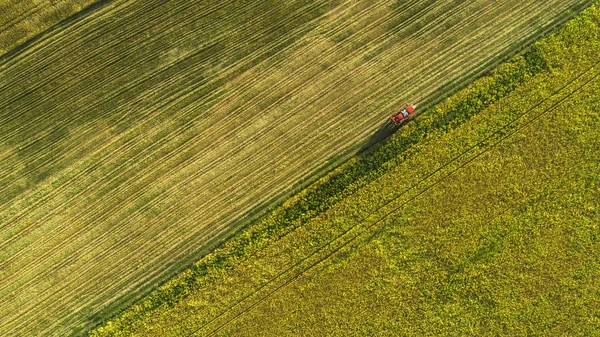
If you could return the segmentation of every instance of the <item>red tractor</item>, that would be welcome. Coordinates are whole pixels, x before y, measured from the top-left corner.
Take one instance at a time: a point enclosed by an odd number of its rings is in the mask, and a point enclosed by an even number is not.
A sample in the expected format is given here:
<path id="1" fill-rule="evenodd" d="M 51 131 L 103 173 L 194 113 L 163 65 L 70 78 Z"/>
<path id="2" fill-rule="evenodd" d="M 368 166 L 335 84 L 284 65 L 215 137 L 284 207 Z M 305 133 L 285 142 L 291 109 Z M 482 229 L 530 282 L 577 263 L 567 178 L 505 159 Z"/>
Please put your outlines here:
<path id="1" fill-rule="evenodd" d="M 393 126 L 397 126 L 401 124 L 406 121 L 409 117 L 413 115 L 416 107 L 416 105 L 409 105 L 407 104 L 402 107 L 393 114 L 390 117 L 390 121 L 395 125 Z"/>

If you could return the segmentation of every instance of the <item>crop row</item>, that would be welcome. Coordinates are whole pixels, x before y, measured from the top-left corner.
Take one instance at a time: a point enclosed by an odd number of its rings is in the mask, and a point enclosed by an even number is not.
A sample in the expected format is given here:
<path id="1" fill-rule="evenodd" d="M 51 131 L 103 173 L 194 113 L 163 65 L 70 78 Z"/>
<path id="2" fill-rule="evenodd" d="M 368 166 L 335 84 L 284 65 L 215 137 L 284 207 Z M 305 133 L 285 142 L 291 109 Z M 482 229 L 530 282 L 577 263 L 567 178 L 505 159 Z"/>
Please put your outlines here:
<path id="1" fill-rule="evenodd" d="M 48 253 L 52 253 L 51 249 L 50 251 L 49 249 L 47 252 L 48 255 Z M 63 258 L 62 263 L 68 262 L 69 261 L 65 261 Z M 79 181 L 75 180 L 76 183 L 81 183 L 81 181 Z M 56 187 L 53 191 L 54 193 L 56 191 Z M 82 230 L 85 230 L 85 228 L 82 228 Z M 59 244 L 61 243 L 59 242 L 58 242 Z M 114 207 L 113 210 L 114 212 Z M 26 238 L 27 239 L 30 237 Z M 109 252 L 111 251 L 106 251 Z M 25 255 L 20 255 L 23 256 Z M 72 225 L 71 223 L 70 225 Z M 47 236 L 46 238 L 48 238 Z M 104 276 L 106 276 L 105 274 Z M 92 176 L 92 178 L 93 178 L 93 177 Z M 35 209 L 35 208 L 34 207 L 34 209 Z M 89 208 L 88 207 L 88 209 L 89 209 Z M 57 208 L 57 210 L 58 210 L 58 209 Z M 23 213 L 22 212 L 22 214 L 23 214 Z M 50 236 L 50 238 L 51 238 L 51 237 Z M 70 242 L 70 241 L 69 240 L 69 242 Z M 21 252 L 22 252 L 22 251 L 21 250 Z M 39 260 L 38 259 L 38 261 L 39 261 Z M 41 261 L 40 260 L 40 262 L 41 262 Z M 60 267 L 60 266 L 59 265 L 59 267 Z M 10 280 L 9 279 L 9 281 L 10 281 Z"/>

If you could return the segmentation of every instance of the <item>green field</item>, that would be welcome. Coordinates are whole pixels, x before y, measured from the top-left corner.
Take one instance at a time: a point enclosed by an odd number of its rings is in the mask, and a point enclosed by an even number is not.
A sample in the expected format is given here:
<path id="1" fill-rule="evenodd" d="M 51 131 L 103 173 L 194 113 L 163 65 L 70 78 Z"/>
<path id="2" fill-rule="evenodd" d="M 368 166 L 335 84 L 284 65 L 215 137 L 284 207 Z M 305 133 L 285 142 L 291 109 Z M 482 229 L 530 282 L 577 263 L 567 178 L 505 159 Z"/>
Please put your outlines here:
<path id="1" fill-rule="evenodd" d="M 96 0 L 52 0 L 44 1 L 22 0 L 4 0 L 0 2 L 0 56 L 38 34 L 40 34 L 55 25 L 77 13 L 96 2 Z"/>
<path id="2" fill-rule="evenodd" d="M 110 1 L 48 30 L 40 37 L 0 59 L 0 336 L 60 336 L 82 333 L 202 255 L 275 203 L 347 158 L 377 132 L 391 111 L 404 102 L 419 102 L 423 110 L 557 24 L 561 23 L 591 1 L 584 0 L 518 1 L 379 1 L 153 1 Z M 2 2 L 10 16 L 2 22 L 18 21 L 38 10 L 51 11 L 51 7 L 23 2 Z M 58 14 L 20 35 L 11 33 L 6 49 L 69 15 Z M 216 315 L 261 280 L 248 283 L 209 310 Z M 329 215 L 352 201 L 343 193 L 331 196 Z M 379 177 L 375 173 L 350 182 L 352 193 Z M 55 1 L 73 13 L 83 6 L 75 2 Z M 399 181 L 406 184 L 420 176 L 418 172 Z M 298 226 L 312 218 L 298 213 Z M 175 305 L 185 296 L 178 294 L 167 305 Z M 312 247 L 328 236 L 309 241 Z M 175 335 L 182 325 L 172 324 Z M 199 323 L 209 315 L 197 315 Z"/>
<path id="3" fill-rule="evenodd" d="M 600 6 L 595 5 L 555 34 L 537 43 L 532 51 L 513 60 L 403 128 L 393 139 L 371 154 L 376 157 L 394 151 L 394 141 L 427 131 L 418 143 L 378 168 L 379 176 L 350 191 L 328 209 L 319 211 L 323 201 L 314 199 L 305 209 L 314 211 L 299 225 L 278 226 L 278 219 L 286 218 L 320 188 L 315 186 L 286 203 L 265 220 L 252 227 L 135 306 L 95 331 L 91 336 L 195 336 L 214 335 L 231 336 L 416 335 L 595 336 L 600 330 L 600 171 L 600 39 Z M 355 160 L 318 183 L 324 185 L 352 171 L 351 166 L 367 167 Z"/>

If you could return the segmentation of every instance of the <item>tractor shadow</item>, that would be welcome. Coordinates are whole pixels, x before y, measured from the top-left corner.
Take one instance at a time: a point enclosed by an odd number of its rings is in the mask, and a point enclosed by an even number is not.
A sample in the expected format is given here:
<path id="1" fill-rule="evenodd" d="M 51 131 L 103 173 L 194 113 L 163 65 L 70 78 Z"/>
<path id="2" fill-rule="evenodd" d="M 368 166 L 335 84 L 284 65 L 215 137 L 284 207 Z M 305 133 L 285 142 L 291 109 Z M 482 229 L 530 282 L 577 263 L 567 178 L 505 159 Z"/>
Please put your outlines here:
<path id="1" fill-rule="evenodd" d="M 361 147 L 358 151 L 358 154 L 363 154 L 374 148 L 378 145 L 382 143 L 393 135 L 401 125 L 397 127 L 395 126 L 387 120 L 375 131 L 375 132 Z"/>

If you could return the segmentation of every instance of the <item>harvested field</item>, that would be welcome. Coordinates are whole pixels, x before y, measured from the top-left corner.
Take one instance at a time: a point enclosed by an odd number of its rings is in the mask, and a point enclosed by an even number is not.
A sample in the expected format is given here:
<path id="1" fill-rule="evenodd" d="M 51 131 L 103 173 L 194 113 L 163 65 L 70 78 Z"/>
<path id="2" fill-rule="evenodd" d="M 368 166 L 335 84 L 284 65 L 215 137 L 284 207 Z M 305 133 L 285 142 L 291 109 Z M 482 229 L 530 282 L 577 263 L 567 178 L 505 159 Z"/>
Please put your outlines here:
<path id="1" fill-rule="evenodd" d="M 4 336 L 61 336 L 81 332 L 102 318 L 97 313 L 148 288 L 200 254 L 240 226 L 239 219 L 251 215 L 317 171 L 346 157 L 382 124 L 389 112 L 401 103 L 426 101 L 444 86 L 466 79 L 490 62 L 570 15 L 569 9 L 589 1 L 422 1 L 390 3 L 386 1 L 254 1 L 241 5 L 233 1 L 113 1 L 52 32 L 13 55 L 0 59 L 0 334 Z"/>

